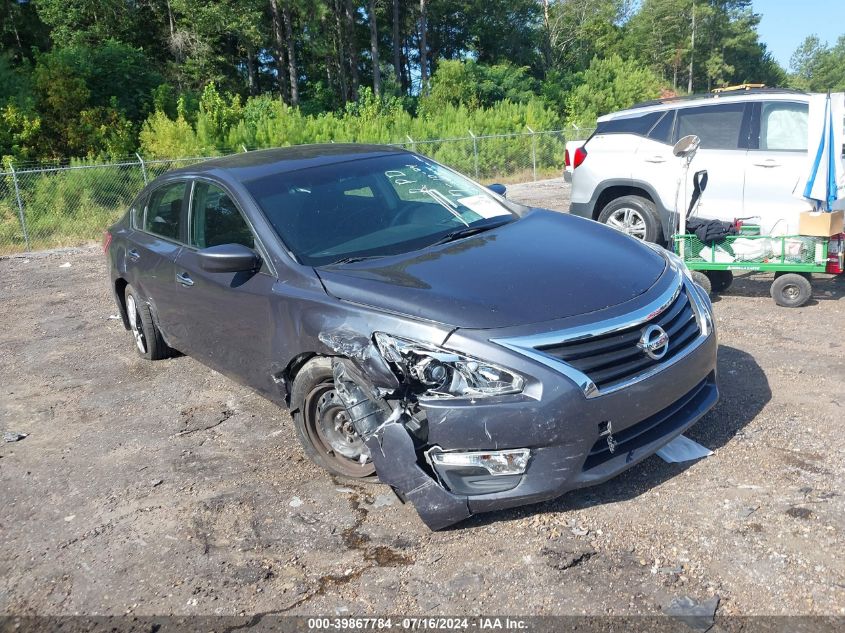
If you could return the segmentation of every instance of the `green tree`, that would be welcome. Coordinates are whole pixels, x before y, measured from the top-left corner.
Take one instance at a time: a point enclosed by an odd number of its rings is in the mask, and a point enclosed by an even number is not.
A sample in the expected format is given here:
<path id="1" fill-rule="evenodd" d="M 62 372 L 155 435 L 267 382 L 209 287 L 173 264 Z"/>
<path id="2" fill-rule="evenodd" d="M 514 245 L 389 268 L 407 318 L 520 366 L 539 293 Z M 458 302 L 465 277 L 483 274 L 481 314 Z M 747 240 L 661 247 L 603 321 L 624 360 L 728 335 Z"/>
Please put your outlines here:
<path id="1" fill-rule="evenodd" d="M 615 55 L 605 59 L 594 58 L 589 67 L 581 76 L 581 83 L 571 94 L 567 102 L 568 122 L 584 126 L 593 125 L 598 116 L 629 107 L 638 102 L 659 97 L 661 90 L 661 80 L 651 71 L 634 62 Z"/>
<path id="2" fill-rule="evenodd" d="M 507 64 L 489 66 L 477 63 L 473 60 L 465 61 L 445 60 L 440 63 L 431 83 L 430 93 L 421 99 L 421 111 L 434 113 L 444 105 L 458 106 L 463 105 L 469 108 L 490 107 L 499 101 L 507 100 L 516 103 L 525 103 L 537 97 L 535 80 L 529 75 L 526 67 L 518 67 Z"/>
<path id="3" fill-rule="evenodd" d="M 840 36 L 836 44 L 832 47 L 822 43 L 817 36 L 811 35 L 806 38 L 793 54 L 790 60 L 790 68 L 792 72 L 789 78 L 790 84 L 796 88 L 817 92 L 845 90 L 845 35 Z"/>
<path id="4" fill-rule="evenodd" d="M 96 48 L 80 45 L 39 55 L 33 77 L 35 109 L 40 117 L 40 147 L 46 158 L 64 158 L 76 156 L 124 155 L 133 151 L 136 141 L 132 122 L 139 122 L 146 116 L 153 89 L 161 80 L 160 76 L 152 69 L 141 51 L 112 40 L 108 40 Z"/>
<path id="5" fill-rule="evenodd" d="M 33 49 L 46 49 L 49 44 L 49 29 L 41 20 L 33 2 L 22 2 L 18 0 L 0 0 L 0 52 L 4 52 L 15 64 L 27 59 L 31 60 Z"/>
<path id="6" fill-rule="evenodd" d="M 42 21 L 50 27 L 50 36 L 55 45 L 61 47 L 66 46 L 95 45 L 110 39 L 117 39 L 125 41 L 132 41 L 138 25 L 138 3 L 121 0 L 39 0 L 35 5 Z"/>
<path id="7" fill-rule="evenodd" d="M 612 54 L 617 51 L 620 44 L 625 3 L 621 0 L 559 0 L 555 2 L 549 2 L 543 25 L 544 37 L 545 63 L 547 70 L 555 70 L 560 73 L 573 75 L 588 68 L 593 58 Z"/>

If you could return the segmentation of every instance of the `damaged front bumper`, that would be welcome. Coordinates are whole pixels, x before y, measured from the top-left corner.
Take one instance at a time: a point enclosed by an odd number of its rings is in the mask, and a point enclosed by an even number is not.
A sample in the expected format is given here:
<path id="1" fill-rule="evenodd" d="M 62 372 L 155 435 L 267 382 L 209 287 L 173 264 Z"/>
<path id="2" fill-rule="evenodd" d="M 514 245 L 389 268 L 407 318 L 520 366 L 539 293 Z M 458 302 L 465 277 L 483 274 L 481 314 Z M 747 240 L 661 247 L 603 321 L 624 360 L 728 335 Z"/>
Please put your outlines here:
<path id="1" fill-rule="evenodd" d="M 604 482 L 653 454 L 697 422 L 717 402 L 716 366 L 717 342 L 709 299 L 679 268 L 672 266 L 647 295 L 597 313 L 546 324 L 538 335 L 531 326 L 496 331 L 457 329 L 448 335 L 441 348 L 416 347 L 418 354 L 430 354 L 460 369 L 449 386 L 426 390 L 412 378 L 420 375 L 419 355 L 410 355 L 416 365 L 402 367 L 399 356 L 386 352 L 377 333 L 374 341 L 358 337 L 352 353 L 330 344 L 340 355 L 333 359 L 335 386 L 368 450 L 379 478 L 415 506 L 422 520 L 432 529 L 441 529 L 475 514 L 553 499 L 573 489 Z M 467 368 L 481 371 L 490 381 L 473 382 Z M 655 340 L 655 329 L 663 334 Z"/>
<path id="2" fill-rule="evenodd" d="M 718 399 L 715 371 L 716 337 L 711 332 L 688 354 L 674 363 L 671 371 L 660 372 L 625 389 L 596 398 L 586 398 L 580 388 L 553 369 L 537 365 L 530 368 L 534 377 L 523 393 L 492 398 L 436 399 L 419 398 L 411 405 L 407 399 L 390 399 L 352 359 L 336 358 L 334 364 L 336 386 L 368 448 L 380 480 L 394 488 L 404 499 L 413 503 L 423 521 L 432 529 L 443 529 L 474 514 L 553 499 L 573 489 L 605 481 L 646 458 L 694 424 Z M 432 459 L 433 454 L 470 452 L 486 454 L 505 466 L 497 475 L 485 466 L 452 467 L 457 460 Z M 508 457 L 528 451 L 525 461 Z"/>

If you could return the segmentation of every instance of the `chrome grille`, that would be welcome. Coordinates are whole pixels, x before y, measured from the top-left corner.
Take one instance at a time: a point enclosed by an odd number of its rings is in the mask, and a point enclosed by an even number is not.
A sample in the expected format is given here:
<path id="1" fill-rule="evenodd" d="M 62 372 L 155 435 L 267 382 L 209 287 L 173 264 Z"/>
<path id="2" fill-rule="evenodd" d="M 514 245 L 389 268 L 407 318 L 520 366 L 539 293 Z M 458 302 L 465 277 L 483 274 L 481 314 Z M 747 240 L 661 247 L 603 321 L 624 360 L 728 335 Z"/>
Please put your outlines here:
<path id="1" fill-rule="evenodd" d="M 673 301 L 658 314 L 643 322 L 608 333 L 570 341 L 535 346 L 534 350 L 562 361 L 588 377 L 600 391 L 636 377 L 672 360 L 694 341 L 701 331 L 686 288 L 682 287 Z M 658 325 L 669 335 L 668 348 L 664 356 L 658 360 L 651 358 L 637 345 L 644 329 L 650 325 Z"/>

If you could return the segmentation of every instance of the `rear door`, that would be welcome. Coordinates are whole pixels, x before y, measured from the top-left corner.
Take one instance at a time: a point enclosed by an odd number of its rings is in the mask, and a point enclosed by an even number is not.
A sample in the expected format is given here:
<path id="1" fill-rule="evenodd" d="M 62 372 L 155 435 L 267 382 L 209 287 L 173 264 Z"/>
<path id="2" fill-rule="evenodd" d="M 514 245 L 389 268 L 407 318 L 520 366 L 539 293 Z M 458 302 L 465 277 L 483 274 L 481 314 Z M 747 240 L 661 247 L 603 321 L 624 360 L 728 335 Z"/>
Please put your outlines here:
<path id="1" fill-rule="evenodd" d="M 754 104 L 751 144 L 747 157 L 744 214 L 748 216 L 759 216 L 766 231 L 771 231 L 777 223 L 784 232 L 797 231 L 798 212 L 812 209 L 811 203 L 795 194 L 795 190 L 803 176 L 807 161 L 808 123 L 809 109 L 807 102 L 777 101 L 767 101 Z"/>
<path id="2" fill-rule="evenodd" d="M 182 311 L 179 335 L 184 352 L 256 389 L 269 393 L 275 390 L 271 375 L 273 320 L 270 300 L 277 277 L 269 267 L 269 260 L 252 227 L 235 201 L 235 197 L 218 184 L 196 179 L 191 196 L 188 245 L 180 252 L 175 265 L 174 284 Z M 200 249 L 230 243 L 241 244 L 256 250 L 262 260 L 261 270 L 253 273 L 228 273 L 208 272 L 201 268 L 198 255 Z"/>
<path id="3" fill-rule="evenodd" d="M 677 113 L 673 142 L 690 134 L 698 135 L 702 142 L 690 166 L 686 188 L 681 187 L 679 208 L 686 209 L 693 191 L 692 180 L 696 171 L 707 170 L 709 181 L 699 207 L 698 216 L 704 218 L 713 218 L 730 221 L 743 216 L 744 175 L 751 117 L 751 105 L 739 101 L 679 108 Z M 680 161 L 676 173 L 680 176 Z"/>
<path id="4" fill-rule="evenodd" d="M 178 322 L 175 289 L 173 285 L 174 263 L 183 245 L 183 232 L 188 185 L 185 180 L 165 183 L 151 192 L 143 209 L 135 212 L 135 230 L 126 251 L 126 268 L 129 281 L 151 305 L 160 327 L 168 342 L 176 346 L 176 342 L 172 335 Z"/>
<path id="5" fill-rule="evenodd" d="M 636 183 L 641 182 L 651 185 L 659 198 L 656 202 L 671 212 L 674 208 L 674 202 L 678 176 L 678 160 L 672 155 L 672 142 L 675 119 L 675 110 L 669 111 L 655 113 L 657 120 L 651 119 L 652 125 L 643 131 L 643 137 L 636 151 L 633 163 L 633 179 Z"/>

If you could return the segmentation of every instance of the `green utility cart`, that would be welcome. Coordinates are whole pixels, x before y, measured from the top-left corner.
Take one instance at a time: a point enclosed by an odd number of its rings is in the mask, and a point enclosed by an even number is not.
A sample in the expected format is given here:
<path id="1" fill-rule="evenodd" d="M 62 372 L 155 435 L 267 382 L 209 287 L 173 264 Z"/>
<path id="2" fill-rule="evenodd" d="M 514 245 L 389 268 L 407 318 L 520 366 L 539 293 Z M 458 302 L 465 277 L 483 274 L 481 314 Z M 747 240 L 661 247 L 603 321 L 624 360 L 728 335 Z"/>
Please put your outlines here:
<path id="1" fill-rule="evenodd" d="M 739 270 L 775 272 L 775 278 L 771 288 L 771 296 L 778 305 L 788 307 L 798 307 L 806 303 L 812 295 L 811 277 L 813 273 L 840 272 L 832 269 L 829 260 L 829 246 L 831 238 L 813 237 L 796 235 L 778 236 L 760 235 L 757 227 L 742 226 L 740 234 L 728 236 L 714 242 L 705 244 L 694 234 L 674 235 L 674 251 L 683 259 L 695 280 L 710 293 L 718 293 L 727 289 L 733 281 L 733 271 Z"/>

